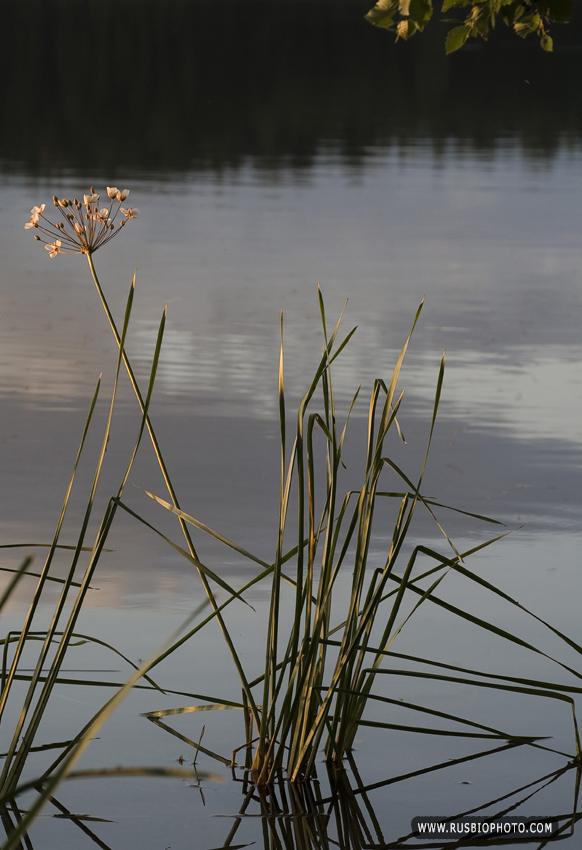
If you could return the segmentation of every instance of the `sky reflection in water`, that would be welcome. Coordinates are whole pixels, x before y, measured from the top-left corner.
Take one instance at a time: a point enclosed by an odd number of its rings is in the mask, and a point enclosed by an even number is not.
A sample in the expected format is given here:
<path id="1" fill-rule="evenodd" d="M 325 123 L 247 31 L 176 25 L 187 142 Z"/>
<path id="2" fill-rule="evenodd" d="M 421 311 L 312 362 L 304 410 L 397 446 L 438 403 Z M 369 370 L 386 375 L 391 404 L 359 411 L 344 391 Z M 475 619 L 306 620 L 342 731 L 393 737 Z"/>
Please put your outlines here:
<path id="1" fill-rule="evenodd" d="M 134 267 L 138 267 L 137 299 L 127 349 L 141 376 L 146 374 L 163 303 L 168 300 L 168 324 L 152 413 L 184 508 L 264 557 L 273 555 L 277 490 L 277 373 L 280 309 L 284 310 L 286 381 L 291 407 L 310 380 L 321 346 L 316 286 L 320 280 L 331 320 L 349 297 L 344 324 L 359 330 L 336 368 L 336 394 L 345 411 L 355 387 L 389 375 L 421 297 L 427 298 L 400 384 L 407 391 L 401 416 L 413 468 L 426 434 L 440 357 L 447 348 L 445 388 L 427 482 L 430 495 L 526 528 L 476 559 L 475 568 L 566 631 L 577 629 L 581 417 L 580 320 L 582 157 L 577 102 L 565 113 L 566 96 L 543 100 L 552 117 L 545 136 L 533 100 L 526 105 L 521 126 L 504 98 L 492 104 L 490 127 L 474 104 L 464 117 L 454 108 L 462 65 L 437 83 L 455 132 L 439 132 L 439 111 L 398 98 L 394 126 L 370 123 L 375 99 L 366 98 L 355 141 L 337 121 L 343 101 L 329 96 L 325 115 L 313 107 L 290 111 L 291 130 L 268 137 L 258 132 L 278 115 L 279 96 L 269 99 L 269 112 L 251 116 L 243 141 L 226 133 L 219 108 L 207 115 L 207 132 L 192 153 L 179 138 L 175 145 L 144 143 L 131 161 L 131 144 L 122 145 L 114 182 L 132 188 L 131 203 L 143 211 L 115 244 L 94 258 L 104 286 L 119 316 Z M 100 174 L 107 181 L 111 150 L 89 151 L 87 163 L 67 161 L 55 129 L 42 149 L 4 137 L 0 209 L 3 302 L 0 391 L 3 407 L 2 542 L 49 536 L 97 375 L 110 387 L 116 355 L 82 257 L 49 259 L 23 228 L 30 208 L 57 193 L 80 195 Z M 144 657 L 199 600 L 196 580 L 177 556 L 122 519 L 83 619 L 88 632 L 116 639 L 132 658 Z M 115 819 L 113 846 L 133 846 L 141 817 L 140 848 L 191 847 L 193 833 L 218 847 L 231 826 L 203 815 L 237 811 L 240 789 L 209 785 L 204 813 L 196 789 L 146 780 L 125 783 L 122 795 L 107 782 L 67 787 L 71 808 Z M 469 808 L 483 790 L 532 778 L 542 761 L 505 757 L 492 768 L 456 769 L 440 783 L 420 780 L 377 793 L 374 799 L 391 830 L 401 835 L 419 806 Z M 90 753 L 91 764 L 143 763 L 144 740 L 150 763 L 170 764 L 180 754 L 169 737 L 136 721 L 137 712 L 178 705 L 177 699 L 134 695 Z M 401 650 L 446 655 L 453 662 L 513 669 L 514 660 L 474 641 L 469 632 L 449 633 L 434 612 L 427 612 L 424 630 L 403 632 Z M 164 673 L 170 687 L 188 680 L 192 690 L 228 690 L 227 663 L 215 633 L 199 643 L 195 661 L 185 654 Z M 358 745 L 370 775 L 384 774 L 388 749 L 393 774 L 427 763 L 426 752 L 400 735 L 380 741 L 367 729 Z M 120 400 L 120 426 L 107 451 L 112 468 L 123 459 L 138 422 L 132 397 L 125 387 Z M 555 732 L 560 747 L 572 744 L 569 720 L 528 704 L 524 711 L 532 728 Z M 36 830 L 38 847 L 78 848 L 76 831 L 46 820 Z M 231 614 L 252 658 L 265 596 L 258 592 L 256 621 L 245 611 Z M 459 714 L 475 710 L 475 695 L 442 689 L 430 693 L 444 707 L 454 700 Z M 164 495 L 146 447 L 132 480 Z M 78 706 L 64 688 L 53 718 L 55 727 L 78 722 Z M 207 734 L 227 750 L 240 742 L 225 719 L 213 717 Z M 467 547 L 487 534 L 449 518 L 456 540 Z M 481 722 L 500 722 L 516 708 L 481 701 Z M 566 810 L 572 792 L 567 782 L 548 791 L 547 807 Z M 240 562 L 209 549 L 229 581 L 242 573 Z M 550 668 L 520 656 L 523 675 L 556 675 Z M 451 757 L 451 744 L 431 743 L 431 762 Z M 362 437 L 365 399 L 353 414 L 355 435 Z M 388 69 L 407 80 L 401 52 Z M 355 444 L 346 446 L 348 466 L 360 459 Z M 305 153 L 298 145 L 305 125 L 312 130 Z M 511 628 L 513 613 L 498 611 L 499 624 Z M 464 601 L 464 588 L 451 585 L 449 598 Z M 87 689 L 77 699 L 93 705 L 96 695 Z M 229 144 L 212 158 L 222 131 Z M 132 488 L 133 504 L 144 510 L 144 498 Z M 530 623 L 523 621 L 521 635 L 535 637 Z M 17 623 L 21 606 L 6 621 Z"/>
<path id="2" fill-rule="evenodd" d="M 512 474 L 521 482 L 543 456 L 555 479 L 560 468 L 569 482 L 579 464 L 581 405 L 579 369 L 580 283 L 581 255 L 575 222 L 579 219 L 581 171 L 579 154 L 563 152 L 538 173 L 513 148 L 488 161 L 459 162 L 452 154 L 436 168 L 431 151 L 419 149 L 415 162 L 377 153 L 362 170 L 324 159 L 298 181 L 294 172 L 282 172 L 274 183 L 251 169 L 217 181 L 208 175 L 175 183 L 138 182 L 131 198 L 144 212 L 118 242 L 94 257 L 103 283 L 117 310 L 121 310 L 132 268 L 138 267 L 136 308 L 127 348 L 141 375 L 147 374 L 161 307 L 168 300 L 168 322 L 155 399 L 164 417 L 219 417 L 225 432 L 259 426 L 276 435 L 276 375 L 280 309 L 284 312 L 286 386 L 291 405 L 307 385 L 320 348 L 316 286 L 320 280 L 331 321 L 349 297 L 343 327 L 359 327 L 344 357 L 336 361 L 335 390 L 344 411 L 360 382 L 364 391 L 354 417 L 366 416 L 366 395 L 375 376 L 388 376 L 422 295 L 427 298 L 400 384 L 407 391 L 402 417 L 412 416 L 413 427 L 429 414 L 441 353 L 447 348 L 447 366 L 438 437 L 463 430 L 466 450 L 489 438 L 492 448 L 475 450 L 468 479 L 478 479 L 507 452 L 522 454 Z M 5 246 L 5 293 L 11 298 L 5 310 L 0 391 L 15 409 L 84 410 L 102 362 L 110 381 L 115 357 L 82 257 L 60 257 L 50 262 L 25 230 Z M 3 194 L 3 234 L 13 225 L 15 210 L 43 200 L 48 191 L 8 179 Z M 538 480 L 536 513 L 558 514 L 559 510 L 542 480 Z M 430 468 L 442 466 L 436 445 Z M 451 452 L 441 458 L 454 467 L 457 463 Z M 189 465 L 197 465 L 188 443 Z M 130 394 L 121 406 L 134 408 Z"/>
<path id="3" fill-rule="evenodd" d="M 316 283 L 319 278 L 333 318 L 349 295 L 344 327 L 360 326 L 336 372 L 336 393 L 344 410 L 357 383 L 388 375 L 422 294 L 427 301 L 400 384 L 407 390 L 402 422 L 414 456 L 424 440 L 441 353 L 447 347 L 445 390 L 427 482 L 427 491 L 463 508 L 491 514 L 526 529 L 478 558 L 472 566 L 547 617 L 575 629 L 578 613 L 554 589 L 557 566 L 561 585 L 574 589 L 579 513 L 580 408 L 579 277 L 582 257 L 574 222 L 579 218 L 580 155 L 563 152 L 540 175 L 513 149 L 488 160 L 435 162 L 430 151 L 419 148 L 414 162 L 376 151 L 365 168 L 348 169 L 339 161 L 323 160 L 299 180 L 289 171 L 270 181 L 251 169 L 218 181 L 208 175 L 175 182 L 140 181 L 132 187 L 132 200 L 143 212 L 112 248 L 95 256 L 102 281 L 119 313 L 133 266 L 139 265 L 136 309 L 127 349 L 142 376 L 147 371 L 162 302 L 168 299 L 169 317 L 153 412 L 185 508 L 267 558 L 274 544 L 277 461 L 276 365 L 279 309 L 285 310 L 286 381 L 290 399 L 298 400 L 320 351 Z M 20 226 L 4 246 L 5 332 L 0 342 L 3 371 L 0 388 L 9 423 L 5 468 L 12 487 L 4 496 L 4 539 L 49 534 L 55 480 L 63 477 L 99 367 L 110 385 L 115 358 L 82 258 L 48 259 Z M 106 632 L 133 657 L 143 657 L 199 598 L 196 581 L 179 559 L 122 519 L 81 625 L 89 634 Z M 119 821 L 95 830 L 127 844 L 139 833 L 142 846 L 156 850 L 160 840 L 179 844 L 186 823 L 209 847 L 219 846 L 231 825 L 206 816 L 239 810 L 239 787 L 203 783 L 208 808 L 182 800 L 182 785 L 126 780 L 121 799 L 108 783 L 69 786 L 63 796 L 71 810 L 86 810 L 89 792 L 92 813 Z M 520 783 L 547 769 L 543 759 L 497 757 L 456 769 L 440 781 L 412 780 L 371 794 L 388 835 L 406 834 L 408 820 L 422 810 L 468 809 L 482 801 L 478 788 L 497 792 L 500 770 Z M 119 760 L 119 739 L 125 740 L 123 762 L 141 764 L 144 739 L 150 762 L 171 763 L 180 753 L 169 736 L 136 723 L 135 712 L 176 706 L 181 699 L 141 696 L 130 699 L 88 758 L 102 765 Z M 470 630 L 451 633 L 428 611 L 422 628 L 401 636 L 399 650 L 423 653 L 429 633 L 432 656 L 490 668 L 492 646 L 474 644 Z M 231 691 L 227 659 L 210 631 L 194 656 L 183 655 L 164 672 L 165 684 L 179 687 L 188 668 L 195 692 Z M 357 742 L 367 777 L 385 778 L 387 746 L 391 773 L 405 772 L 428 763 L 407 736 L 379 740 L 367 729 Z M 2 195 L 2 234 L 48 195 L 47 187 L 8 177 Z M 528 727 L 556 732 L 556 747 L 572 744 L 566 716 L 527 704 Z M 53 723 L 74 722 L 82 703 L 94 703 L 94 694 L 62 693 Z M 213 717 L 207 734 L 217 750 L 239 744 L 235 727 Z M 43 819 L 35 836 L 76 848 L 77 833 Z M 452 699 L 459 714 L 474 712 L 473 696 L 444 689 L 428 696 L 445 708 Z M 261 627 L 244 612 L 232 612 L 232 623 L 245 635 L 248 652 Z M 571 791 L 566 777 L 546 792 L 544 807 L 558 811 Z M 480 721 L 501 724 L 512 707 L 483 700 Z M 150 459 L 135 469 L 135 482 L 162 494 Z M 131 395 L 124 390 L 119 411 L 129 434 L 136 424 Z M 228 580 L 241 574 L 240 561 L 213 554 Z M 429 762 L 447 761 L 456 748 L 431 741 Z M 525 656 L 519 660 L 521 675 L 556 675 Z M 480 528 L 471 539 L 451 517 L 456 543 L 468 547 L 487 534 Z M 452 582 L 446 598 L 475 606 Z M 123 456 L 121 433 L 109 448 L 110 463 Z M 515 628 L 512 612 L 499 611 L 496 623 Z M 241 826 L 240 838 L 256 836 L 253 818 Z M 361 435 L 366 402 L 361 402 L 353 427 Z M 496 668 L 512 670 L 515 658 L 496 658 Z M 199 725 L 179 722 L 176 727 L 193 736 Z M 523 621 L 521 635 L 534 639 L 530 623 Z M 260 613 L 265 600 L 259 592 L 254 601 Z"/>

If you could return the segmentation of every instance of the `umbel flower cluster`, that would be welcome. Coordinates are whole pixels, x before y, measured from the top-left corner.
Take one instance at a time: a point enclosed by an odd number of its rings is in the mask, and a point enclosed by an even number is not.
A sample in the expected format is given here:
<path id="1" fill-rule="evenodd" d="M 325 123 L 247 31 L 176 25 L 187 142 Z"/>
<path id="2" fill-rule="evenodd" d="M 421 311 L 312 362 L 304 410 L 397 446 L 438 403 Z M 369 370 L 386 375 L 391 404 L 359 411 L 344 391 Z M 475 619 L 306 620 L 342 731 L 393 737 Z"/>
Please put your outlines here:
<path id="1" fill-rule="evenodd" d="M 24 225 L 25 229 L 35 229 L 35 240 L 44 243 L 51 259 L 59 254 L 91 254 L 101 247 L 117 235 L 129 219 L 135 219 L 140 211 L 135 208 L 125 208 L 121 206 L 130 193 L 128 189 L 120 190 L 116 187 L 107 187 L 109 206 L 99 207 L 100 196 L 91 186 L 90 193 L 83 196 L 83 202 L 53 196 L 54 205 L 65 220 L 53 224 L 44 214 L 45 204 L 32 207 L 30 220 Z M 121 213 L 122 217 L 116 227 L 116 220 Z"/>

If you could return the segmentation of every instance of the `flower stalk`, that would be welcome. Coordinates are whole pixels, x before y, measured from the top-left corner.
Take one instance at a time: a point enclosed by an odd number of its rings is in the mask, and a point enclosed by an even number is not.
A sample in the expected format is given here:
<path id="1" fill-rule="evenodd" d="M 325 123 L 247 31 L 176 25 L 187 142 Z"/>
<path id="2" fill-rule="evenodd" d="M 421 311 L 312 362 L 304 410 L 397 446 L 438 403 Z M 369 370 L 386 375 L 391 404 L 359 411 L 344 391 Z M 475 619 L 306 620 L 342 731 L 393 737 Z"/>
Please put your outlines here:
<path id="1" fill-rule="evenodd" d="M 90 193 L 83 196 L 83 202 L 53 196 L 53 203 L 65 220 L 54 225 L 44 214 L 45 205 L 32 208 L 30 221 L 25 224 L 25 229 L 34 229 L 37 241 L 44 242 L 51 258 L 59 254 L 86 254 L 91 274 L 120 352 L 126 370 L 145 420 L 145 424 L 174 509 L 179 512 L 180 506 L 157 439 L 129 359 L 121 343 L 121 338 L 108 303 L 98 278 L 92 257 L 93 253 L 117 235 L 129 219 L 135 219 L 140 211 L 136 208 L 122 207 L 129 194 L 129 189 L 120 190 L 115 187 L 107 187 L 107 195 L 110 202 L 109 207 L 99 209 L 100 196 L 91 188 Z M 222 616 L 212 588 L 205 573 L 197 566 L 200 579 L 229 649 L 235 667 L 239 676 L 252 718 L 258 728 L 260 722 L 260 713 L 243 669 L 240 659 Z M 198 565 L 197 554 L 186 522 L 179 516 L 179 522 L 190 558 Z M 116 220 L 120 213 L 124 217 L 116 226 Z"/>

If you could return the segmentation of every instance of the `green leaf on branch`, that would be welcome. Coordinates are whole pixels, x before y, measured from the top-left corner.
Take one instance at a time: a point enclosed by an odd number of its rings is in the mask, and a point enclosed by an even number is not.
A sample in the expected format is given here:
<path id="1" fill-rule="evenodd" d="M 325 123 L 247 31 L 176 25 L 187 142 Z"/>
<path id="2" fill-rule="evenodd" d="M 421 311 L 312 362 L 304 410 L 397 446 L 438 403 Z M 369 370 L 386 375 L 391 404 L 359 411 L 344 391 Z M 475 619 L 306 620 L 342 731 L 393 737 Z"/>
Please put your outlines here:
<path id="1" fill-rule="evenodd" d="M 397 38 L 409 39 L 416 31 L 422 31 L 431 18 L 433 13 L 432 0 L 379 0 L 364 18 L 374 25 L 389 30 L 396 28 Z M 399 21 L 394 19 L 398 13 Z"/>
<path id="2" fill-rule="evenodd" d="M 524 39 L 529 35 L 537 31 L 541 22 L 541 18 L 539 14 L 535 13 L 524 17 L 514 24 L 514 29 L 517 35 Z"/>
<path id="3" fill-rule="evenodd" d="M 432 16 L 433 12 L 432 0 L 410 0 L 408 11 L 408 16 L 421 31 L 428 22 L 429 22 Z"/>
<path id="4" fill-rule="evenodd" d="M 392 29 L 394 25 L 394 16 L 398 10 L 398 0 L 379 0 L 375 6 L 365 15 L 366 20 L 378 27 L 388 29 Z"/>
<path id="5" fill-rule="evenodd" d="M 442 12 L 445 12 L 454 7 L 460 7 L 468 5 L 472 0 L 443 0 L 442 8 Z"/>
<path id="6" fill-rule="evenodd" d="M 553 40 L 547 32 L 549 22 L 568 23 L 574 11 L 574 0 L 442 0 L 441 9 L 443 13 L 452 9 L 469 7 L 464 20 L 444 18 L 444 21 L 457 24 L 447 35 L 445 45 L 447 55 L 461 48 L 469 36 L 487 39 L 500 17 L 521 39 L 538 32 L 542 49 L 547 52 L 553 52 Z M 373 25 L 396 32 L 396 38 L 407 40 L 417 32 L 422 32 L 433 16 L 433 0 L 379 0 L 365 17 Z"/>
<path id="7" fill-rule="evenodd" d="M 402 37 L 405 41 L 412 36 L 417 31 L 418 27 L 413 21 L 409 20 L 401 20 L 397 25 L 396 31 L 397 35 L 397 39 Z"/>
<path id="8" fill-rule="evenodd" d="M 526 10 L 526 7 L 521 2 L 511 2 L 503 8 L 502 15 L 505 24 L 509 27 L 513 27 L 515 23 L 519 20 Z"/>
<path id="9" fill-rule="evenodd" d="M 551 21 L 561 23 L 568 23 L 572 16 L 574 9 L 574 0 L 544 0 L 544 2 L 539 2 L 538 7 L 539 11 L 542 16 L 546 17 Z M 545 47 L 543 49 L 549 49 Z"/>
<path id="10" fill-rule="evenodd" d="M 474 33 L 476 36 L 477 32 L 484 40 L 488 40 L 490 32 L 489 22 L 485 19 L 481 19 L 476 22 L 474 26 L 476 32 Z"/>
<path id="11" fill-rule="evenodd" d="M 470 26 L 463 25 L 451 29 L 447 34 L 445 43 L 445 47 L 447 55 L 461 48 L 465 43 L 470 34 L 471 30 Z"/>

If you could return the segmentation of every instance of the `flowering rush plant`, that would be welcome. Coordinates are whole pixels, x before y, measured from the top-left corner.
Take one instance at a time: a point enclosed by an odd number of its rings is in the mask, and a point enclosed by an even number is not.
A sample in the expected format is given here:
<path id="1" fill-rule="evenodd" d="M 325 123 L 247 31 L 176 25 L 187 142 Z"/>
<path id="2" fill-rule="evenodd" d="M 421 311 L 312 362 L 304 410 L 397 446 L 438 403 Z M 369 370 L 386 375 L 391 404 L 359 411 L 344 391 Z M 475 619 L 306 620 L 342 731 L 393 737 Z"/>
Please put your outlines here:
<path id="1" fill-rule="evenodd" d="M 121 206 L 130 193 L 128 189 L 120 190 L 116 187 L 106 187 L 109 205 L 99 208 L 100 195 L 91 186 L 90 193 L 83 196 L 83 202 L 53 196 L 53 203 L 64 219 L 56 223 L 51 222 L 44 214 L 45 204 L 32 207 L 30 220 L 24 225 L 25 229 L 35 229 L 35 240 L 44 243 L 51 259 L 60 254 L 73 254 L 78 253 L 90 255 L 117 235 L 129 219 L 135 219 L 140 211 L 135 208 L 125 208 Z M 123 216 L 116 226 L 116 220 L 120 214 Z"/>
<path id="2" fill-rule="evenodd" d="M 131 192 L 127 189 L 120 190 L 116 187 L 107 187 L 107 206 L 99 206 L 100 197 L 91 186 L 88 194 L 83 194 L 83 201 L 53 196 L 53 203 L 62 217 L 62 221 L 53 222 L 45 214 L 45 204 L 32 207 L 30 218 L 23 227 L 27 230 L 32 230 L 36 240 L 42 243 L 52 259 L 59 254 L 80 254 L 86 257 L 95 286 L 121 354 L 122 358 L 143 413 L 145 403 L 136 381 L 133 370 L 123 346 L 122 338 L 95 269 L 93 253 L 115 237 L 126 224 L 128 220 L 137 218 L 139 209 L 122 206 Z M 127 309 L 130 310 L 136 281 L 134 272 Z M 147 426 L 154 440 L 149 417 L 146 417 Z"/>

